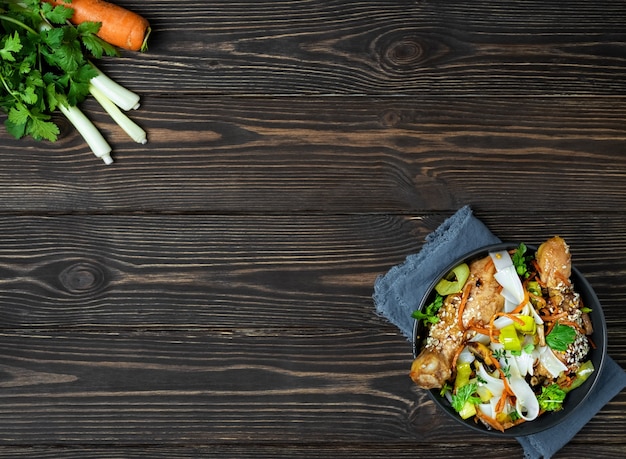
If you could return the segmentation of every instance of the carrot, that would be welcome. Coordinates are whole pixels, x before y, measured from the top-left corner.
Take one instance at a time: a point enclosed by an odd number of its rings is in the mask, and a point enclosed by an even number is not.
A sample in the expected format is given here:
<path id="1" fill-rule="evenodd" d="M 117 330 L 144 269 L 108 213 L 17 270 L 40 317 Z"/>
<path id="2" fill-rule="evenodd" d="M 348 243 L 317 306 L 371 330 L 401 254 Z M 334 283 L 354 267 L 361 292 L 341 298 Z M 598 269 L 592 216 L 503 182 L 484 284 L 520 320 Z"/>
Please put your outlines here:
<path id="1" fill-rule="evenodd" d="M 44 0 L 54 5 L 62 5 L 73 9 L 74 13 L 70 21 L 74 24 L 79 24 L 88 21 L 101 23 L 102 25 L 97 35 L 105 41 L 120 48 L 135 51 L 145 51 L 148 37 L 151 31 L 149 23 L 146 19 L 139 15 L 115 4 L 102 0 L 73 0 L 69 2 L 65 0 Z"/>
<path id="2" fill-rule="evenodd" d="M 516 314 L 520 312 L 525 306 L 528 303 L 529 299 L 529 293 L 527 289 L 524 289 L 524 298 L 511 312 L 511 314 Z"/>
<path id="3" fill-rule="evenodd" d="M 489 425 L 493 428 L 502 432 L 505 430 L 501 423 L 499 422 L 495 419 L 483 413 L 479 410 L 477 409 L 476 411 L 477 417 Z"/>
<path id="4" fill-rule="evenodd" d="M 462 318 L 466 303 L 467 303 L 469 295 L 469 292 L 471 288 L 471 284 L 469 282 L 465 287 L 462 293 L 461 303 L 460 304 L 458 310 L 458 326 L 460 330 L 464 330 L 465 328 L 464 327 Z"/>

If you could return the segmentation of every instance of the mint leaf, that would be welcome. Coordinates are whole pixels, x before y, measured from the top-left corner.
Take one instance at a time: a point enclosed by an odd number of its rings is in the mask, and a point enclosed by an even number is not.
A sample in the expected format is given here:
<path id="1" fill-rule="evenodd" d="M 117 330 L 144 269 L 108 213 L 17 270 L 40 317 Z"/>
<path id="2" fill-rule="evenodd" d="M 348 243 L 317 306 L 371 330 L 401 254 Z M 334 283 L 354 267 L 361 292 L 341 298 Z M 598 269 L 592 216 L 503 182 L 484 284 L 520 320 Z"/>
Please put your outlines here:
<path id="1" fill-rule="evenodd" d="M 576 337 L 576 333 L 575 329 L 569 326 L 560 324 L 561 323 L 557 322 L 550 333 L 546 337 L 546 342 L 550 348 L 554 350 L 561 351 L 566 351 L 569 345 L 573 343 Z"/>

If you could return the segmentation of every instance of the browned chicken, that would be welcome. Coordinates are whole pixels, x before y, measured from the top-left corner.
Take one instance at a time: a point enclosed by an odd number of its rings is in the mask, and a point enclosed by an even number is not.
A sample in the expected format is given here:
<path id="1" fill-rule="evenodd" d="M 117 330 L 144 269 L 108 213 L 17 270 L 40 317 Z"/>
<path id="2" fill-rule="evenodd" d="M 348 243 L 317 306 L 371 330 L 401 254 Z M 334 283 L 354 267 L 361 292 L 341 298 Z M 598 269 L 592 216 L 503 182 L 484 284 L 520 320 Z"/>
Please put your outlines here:
<path id="1" fill-rule="evenodd" d="M 570 278 L 571 274 L 571 256 L 569 247 L 561 237 L 555 236 L 542 244 L 537 251 L 536 258 L 539 269 L 540 280 L 548 290 L 548 300 L 545 313 L 553 317 L 558 316 L 561 323 L 572 326 L 576 331 L 576 337 L 573 343 L 569 345 L 566 351 L 554 351 L 555 355 L 571 370 L 575 371 L 589 350 L 589 342 L 586 336 L 591 334 L 593 330 L 588 314 L 582 311 L 583 305 L 579 294 L 574 291 Z M 540 367 L 536 369 L 539 374 L 545 374 L 545 370 Z"/>
<path id="2" fill-rule="evenodd" d="M 468 338 L 467 334 L 475 334 L 471 331 L 466 331 L 470 320 L 477 324 L 487 325 L 494 314 L 502 310 L 505 301 L 500 294 L 500 287 L 494 277 L 495 268 L 489 256 L 472 262 L 469 266 L 470 272 L 466 285 L 471 284 L 468 298 L 464 310 L 461 328 L 458 318 L 458 312 L 462 296 L 461 293 L 447 296 L 437 315 L 439 321 L 432 325 L 424 347 L 412 364 L 410 375 L 411 379 L 420 387 L 426 389 L 441 388 L 451 376 L 453 359 Z"/>

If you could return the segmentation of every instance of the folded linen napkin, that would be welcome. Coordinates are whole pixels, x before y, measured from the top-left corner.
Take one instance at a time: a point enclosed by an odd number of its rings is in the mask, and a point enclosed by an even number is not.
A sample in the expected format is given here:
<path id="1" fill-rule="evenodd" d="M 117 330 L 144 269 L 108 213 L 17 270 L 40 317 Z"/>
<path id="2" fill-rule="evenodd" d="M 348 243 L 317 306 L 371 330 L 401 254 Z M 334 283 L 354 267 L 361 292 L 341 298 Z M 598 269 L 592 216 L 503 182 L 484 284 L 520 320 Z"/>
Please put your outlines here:
<path id="1" fill-rule="evenodd" d="M 458 257 L 483 246 L 500 242 L 480 220 L 475 217 L 469 206 L 465 206 L 445 221 L 432 233 L 426 237 L 426 242 L 419 253 L 409 255 L 403 263 L 390 269 L 386 274 L 379 277 L 375 282 L 373 298 L 377 313 L 398 327 L 408 339 L 412 339 L 414 320 L 411 316 L 429 285 L 442 269 Z M 525 459 L 549 459 L 572 439 L 576 434 L 597 412 L 626 386 L 626 373 L 615 361 L 607 357 L 601 374 L 596 384 L 593 396 L 588 397 L 578 412 L 578 416 L 563 425 L 559 425 L 537 434 L 516 438 L 524 450 Z"/>

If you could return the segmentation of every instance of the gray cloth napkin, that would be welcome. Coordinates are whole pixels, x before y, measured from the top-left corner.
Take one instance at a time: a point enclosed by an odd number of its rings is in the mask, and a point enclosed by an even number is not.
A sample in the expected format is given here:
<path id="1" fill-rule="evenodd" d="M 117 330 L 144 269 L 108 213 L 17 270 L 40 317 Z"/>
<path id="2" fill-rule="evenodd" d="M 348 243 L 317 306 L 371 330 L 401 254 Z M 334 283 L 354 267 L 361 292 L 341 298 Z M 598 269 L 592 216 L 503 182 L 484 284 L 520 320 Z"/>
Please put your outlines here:
<path id="1" fill-rule="evenodd" d="M 377 278 L 374 287 L 373 298 L 377 313 L 395 325 L 408 339 L 412 339 L 414 320 L 411 316 L 429 285 L 442 270 L 458 257 L 483 246 L 500 242 L 482 222 L 474 216 L 469 206 L 465 206 L 445 221 L 432 233 L 426 237 L 426 241 L 419 253 L 409 255 L 403 263 L 390 269 L 387 273 Z M 597 381 L 593 396 L 588 397 L 578 411 L 577 417 L 562 425 L 556 426 L 538 434 L 516 438 L 524 450 L 525 459 L 549 459 L 572 439 L 576 434 L 597 412 L 626 386 L 626 373 L 613 359 L 607 357 L 601 374 Z"/>

